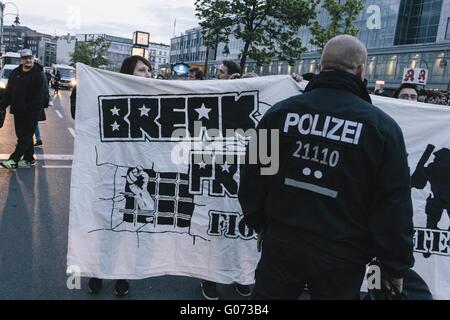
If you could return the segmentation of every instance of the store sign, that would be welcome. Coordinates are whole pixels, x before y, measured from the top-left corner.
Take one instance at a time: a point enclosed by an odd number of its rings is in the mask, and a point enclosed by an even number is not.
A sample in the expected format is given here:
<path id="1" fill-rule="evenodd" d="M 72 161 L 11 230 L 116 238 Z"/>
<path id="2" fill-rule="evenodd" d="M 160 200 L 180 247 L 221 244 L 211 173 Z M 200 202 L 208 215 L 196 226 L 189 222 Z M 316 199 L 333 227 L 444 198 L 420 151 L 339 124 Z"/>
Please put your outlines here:
<path id="1" fill-rule="evenodd" d="M 182 63 L 178 63 L 180 64 L 175 64 L 172 68 L 172 69 L 176 74 L 180 76 L 185 75 L 187 75 L 189 71 L 189 65 Z"/>
<path id="2" fill-rule="evenodd" d="M 402 83 L 407 83 L 421 85 L 425 85 L 427 84 L 428 76 L 428 69 L 422 68 L 405 68 L 403 74 Z"/>

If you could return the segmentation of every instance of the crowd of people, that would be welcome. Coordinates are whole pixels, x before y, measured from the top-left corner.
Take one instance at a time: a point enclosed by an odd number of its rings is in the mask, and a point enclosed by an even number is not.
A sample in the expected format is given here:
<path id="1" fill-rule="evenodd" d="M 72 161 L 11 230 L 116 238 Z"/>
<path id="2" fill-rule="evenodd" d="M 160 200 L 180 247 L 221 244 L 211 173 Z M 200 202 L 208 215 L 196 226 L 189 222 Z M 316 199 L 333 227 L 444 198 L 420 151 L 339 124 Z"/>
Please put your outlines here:
<path id="1" fill-rule="evenodd" d="M 416 92 L 416 98 L 413 100 L 416 101 L 431 104 L 447 106 L 450 106 L 450 91 L 442 90 L 427 90 L 419 87 L 413 84 L 405 84 L 401 85 L 399 89 L 404 88 L 408 88 Z M 378 89 L 374 91 L 375 96 L 376 95 L 388 97 L 399 98 L 397 89 L 392 96 L 383 89 Z"/>
<path id="2" fill-rule="evenodd" d="M 304 93 L 279 103 L 266 113 L 258 125 L 258 130 L 280 130 L 280 155 L 283 161 L 279 171 L 273 176 L 261 175 L 262 164 L 243 164 L 241 170 L 239 198 L 247 225 L 258 233 L 258 247 L 263 254 L 256 270 L 256 284 L 252 294 L 250 286 L 235 284 L 236 291 L 242 296 L 257 299 L 297 299 L 307 286 L 313 299 L 359 299 L 367 264 L 374 260 L 381 266 L 383 289 L 394 295 L 402 294 L 405 277 L 414 265 L 413 248 L 413 215 L 409 169 L 405 144 L 401 129 L 395 121 L 373 105 L 364 80 L 367 50 L 359 40 L 351 36 L 343 35 L 331 39 L 323 49 L 321 71 L 319 75 L 305 75 L 310 81 Z M 48 82 L 40 66 L 34 63 L 31 51 L 23 50 L 22 65 L 14 71 L 0 106 L 0 111 L 9 106 L 14 118 L 18 143 L 10 159 L 0 164 L 6 169 L 27 168 L 35 163 L 33 139 L 41 113 L 48 104 Z M 314 147 L 324 154 L 333 151 L 336 156 L 335 163 L 326 168 L 326 175 L 315 173 L 316 180 L 320 178 L 322 187 L 314 186 L 315 180 L 308 169 L 313 165 L 312 160 L 298 155 L 298 144 Z M 349 126 L 345 137 L 338 139 L 331 135 L 315 136 L 301 127 L 300 122 L 306 116 L 314 117 L 317 121 L 338 120 Z M 149 78 L 153 70 L 151 64 L 144 58 L 133 56 L 123 62 L 120 73 Z M 257 77 L 254 73 L 242 74 L 241 68 L 233 61 L 224 61 L 218 69 L 217 80 L 227 80 Z M 416 101 L 421 97 L 415 86 L 403 85 L 395 93 L 395 98 Z M 219 300 L 216 283 L 202 279 L 200 286 L 205 299 Z M 116 280 L 115 289 L 116 296 L 126 296 L 130 286 L 126 279 Z M 204 80 L 205 76 L 200 68 L 190 68 L 187 80 Z M 90 278 L 89 291 L 97 294 L 102 288 L 102 279 Z M 72 116 L 76 111 L 76 88 L 72 93 Z M 299 82 L 304 77 L 295 77 Z"/>

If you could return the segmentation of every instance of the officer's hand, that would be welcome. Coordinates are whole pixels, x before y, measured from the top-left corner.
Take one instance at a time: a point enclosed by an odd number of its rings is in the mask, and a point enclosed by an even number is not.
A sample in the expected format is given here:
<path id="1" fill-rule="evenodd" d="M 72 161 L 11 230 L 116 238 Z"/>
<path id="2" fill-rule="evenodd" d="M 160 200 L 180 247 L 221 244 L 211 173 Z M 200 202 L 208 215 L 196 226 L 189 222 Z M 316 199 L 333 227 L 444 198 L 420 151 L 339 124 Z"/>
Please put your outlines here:
<path id="1" fill-rule="evenodd" d="M 403 278 L 394 278 L 384 273 L 382 277 L 382 288 L 388 292 L 390 296 L 395 298 L 395 297 L 400 295 L 403 291 Z"/>
<path id="2" fill-rule="evenodd" d="M 260 254 L 262 251 L 263 234 L 262 232 L 257 234 L 257 249 Z"/>

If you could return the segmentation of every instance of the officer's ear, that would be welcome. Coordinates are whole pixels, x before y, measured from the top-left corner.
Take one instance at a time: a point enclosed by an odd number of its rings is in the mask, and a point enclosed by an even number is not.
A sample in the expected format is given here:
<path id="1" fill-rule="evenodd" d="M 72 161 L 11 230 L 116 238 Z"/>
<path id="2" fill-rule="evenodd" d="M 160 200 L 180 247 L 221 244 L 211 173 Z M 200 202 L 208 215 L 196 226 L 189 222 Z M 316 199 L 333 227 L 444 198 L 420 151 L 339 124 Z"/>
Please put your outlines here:
<path id="1" fill-rule="evenodd" d="M 356 75 L 360 78 L 363 82 L 365 78 L 365 65 L 363 64 L 361 65 L 359 65 L 356 70 Z"/>

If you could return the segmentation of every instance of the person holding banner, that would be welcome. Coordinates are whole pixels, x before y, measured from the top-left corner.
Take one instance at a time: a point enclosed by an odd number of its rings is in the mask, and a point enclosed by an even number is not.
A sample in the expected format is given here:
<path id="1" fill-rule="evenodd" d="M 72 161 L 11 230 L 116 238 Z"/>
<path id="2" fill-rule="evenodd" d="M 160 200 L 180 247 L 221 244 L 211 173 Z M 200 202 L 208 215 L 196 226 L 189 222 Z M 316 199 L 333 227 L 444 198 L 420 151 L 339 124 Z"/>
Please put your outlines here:
<path id="1" fill-rule="evenodd" d="M 120 73 L 132 75 L 140 77 L 151 78 L 152 68 L 153 70 L 151 63 L 146 59 L 140 56 L 132 56 L 125 59 L 122 64 L 121 68 Z M 115 285 L 114 292 L 116 296 L 121 297 L 127 295 L 129 291 L 129 281 L 122 279 L 116 281 Z M 97 278 L 90 278 L 88 284 L 88 289 L 90 293 L 97 294 L 101 291 L 102 285 L 102 280 Z M 75 104 L 76 98 L 72 99 L 71 98 L 72 106 L 72 117 L 75 118 Z M 76 97 L 76 92 L 74 87 L 74 91 L 73 95 Z"/>
<path id="2" fill-rule="evenodd" d="M 321 72 L 308 85 L 304 93 L 281 102 L 270 109 L 259 123 L 258 130 L 278 130 L 280 134 L 278 145 L 267 145 L 271 153 L 280 151 L 279 171 L 273 176 L 264 175 L 264 165 L 251 163 L 241 166 L 239 198 L 247 225 L 259 233 L 259 248 L 263 253 L 256 271 L 256 283 L 252 299 L 298 299 L 307 284 L 312 299 L 360 299 L 360 291 L 366 271 L 366 265 L 375 257 L 380 263 L 382 286 L 402 293 L 403 274 L 414 265 L 413 248 L 413 213 L 411 195 L 410 175 L 405 144 L 401 129 L 393 119 L 373 105 L 363 82 L 368 49 L 356 38 L 348 35 L 341 35 L 330 40 L 324 48 L 321 60 Z M 247 154 L 260 142 L 253 138 L 248 148 Z"/>
<path id="3" fill-rule="evenodd" d="M 217 79 L 220 80 L 224 80 L 237 79 L 241 77 L 241 73 L 242 73 L 241 67 L 234 62 L 230 60 L 224 60 L 222 64 L 219 66 L 217 74 Z"/>
<path id="4" fill-rule="evenodd" d="M 404 83 L 398 88 L 394 94 L 394 98 L 399 99 L 412 101 L 417 102 L 418 100 L 418 93 L 417 88 L 414 84 Z"/>
<path id="5" fill-rule="evenodd" d="M 192 68 L 190 68 L 189 71 L 187 79 L 190 80 L 204 80 L 204 74 L 200 68 L 196 67 Z"/>

